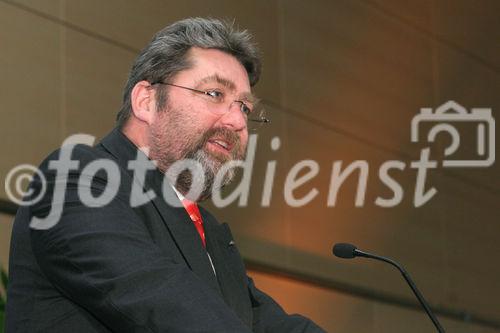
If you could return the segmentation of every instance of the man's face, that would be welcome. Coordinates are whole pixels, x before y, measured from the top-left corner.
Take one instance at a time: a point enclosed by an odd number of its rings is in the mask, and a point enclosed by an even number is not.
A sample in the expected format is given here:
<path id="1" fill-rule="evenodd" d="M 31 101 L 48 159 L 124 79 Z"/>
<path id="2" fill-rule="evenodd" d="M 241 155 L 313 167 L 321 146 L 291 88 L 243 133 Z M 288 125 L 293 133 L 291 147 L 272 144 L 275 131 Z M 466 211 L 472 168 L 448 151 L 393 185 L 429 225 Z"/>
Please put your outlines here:
<path id="1" fill-rule="evenodd" d="M 192 159 L 200 162 L 204 170 L 205 182 L 201 198 L 206 198 L 210 196 L 214 178 L 224 163 L 237 159 L 243 159 L 246 150 L 248 135 L 245 116 L 239 109 L 240 103 L 230 103 L 234 100 L 241 100 L 252 99 L 251 95 L 247 72 L 237 59 L 230 55 L 219 50 L 192 48 L 188 54 L 193 65 L 190 69 L 180 72 L 169 83 L 204 91 L 211 90 L 217 90 L 225 93 L 227 102 L 222 104 L 214 104 L 210 97 L 177 87 L 168 86 L 167 106 L 164 110 L 157 110 L 150 132 L 150 157 L 158 162 L 158 167 L 166 172 L 174 162 L 184 159 Z M 184 172 L 178 177 L 176 186 L 182 193 L 187 193 L 193 182 L 189 172 Z M 223 185 L 228 183 L 234 175 L 233 171 L 226 175 Z"/>

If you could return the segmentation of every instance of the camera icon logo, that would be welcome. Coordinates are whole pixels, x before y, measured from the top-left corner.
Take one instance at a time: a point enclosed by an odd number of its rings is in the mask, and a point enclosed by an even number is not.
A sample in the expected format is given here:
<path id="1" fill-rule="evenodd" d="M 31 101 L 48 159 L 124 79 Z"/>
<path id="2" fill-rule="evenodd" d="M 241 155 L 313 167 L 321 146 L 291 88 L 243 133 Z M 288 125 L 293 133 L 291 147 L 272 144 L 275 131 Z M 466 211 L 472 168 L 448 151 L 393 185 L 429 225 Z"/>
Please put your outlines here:
<path id="1" fill-rule="evenodd" d="M 411 124 L 411 142 L 419 142 L 419 128 L 423 124 L 427 122 L 433 125 L 427 134 L 426 138 L 427 142 L 434 142 L 438 134 L 442 132 L 447 132 L 451 137 L 451 144 L 443 151 L 446 158 L 442 162 L 443 167 L 487 167 L 492 165 L 495 160 L 495 121 L 492 116 L 491 109 L 485 108 L 472 108 L 468 113 L 468 109 L 451 100 L 436 108 L 434 112 L 431 108 L 421 108 L 420 113 L 413 117 Z M 452 159 L 452 155 L 457 151 L 460 146 L 460 134 L 454 124 L 462 123 L 466 122 L 471 124 L 475 129 L 477 159 Z"/>

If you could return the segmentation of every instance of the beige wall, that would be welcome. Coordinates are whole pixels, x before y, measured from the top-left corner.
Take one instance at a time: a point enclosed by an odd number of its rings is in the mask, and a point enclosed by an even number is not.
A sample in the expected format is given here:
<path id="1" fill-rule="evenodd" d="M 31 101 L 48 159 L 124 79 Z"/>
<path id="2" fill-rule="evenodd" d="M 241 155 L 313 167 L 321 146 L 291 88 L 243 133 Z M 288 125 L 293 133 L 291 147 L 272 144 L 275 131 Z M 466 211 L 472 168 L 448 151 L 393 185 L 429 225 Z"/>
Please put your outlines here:
<path id="1" fill-rule="evenodd" d="M 311 318 L 330 332 L 358 332 L 413 333 L 432 332 L 436 330 L 423 312 L 405 309 L 383 303 L 355 297 L 345 294 L 319 288 L 292 280 L 282 278 L 262 273 L 250 271 L 250 275 L 261 288 L 272 293 L 276 300 L 290 313 L 300 313 Z M 491 333 L 498 332 L 498 330 L 486 328 L 480 325 L 468 324 L 447 319 L 441 317 L 440 321 L 447 332 L 460 333 Z"/>
<path id="2" fill-rule="evenodd" d="M 0 214 L 0 265 L 6 269 L 8 265 L 8 257 L 10 245 L 10 236 L 12 229 L 13 217 L 9 215 L 5 214 Z"/>
<path id="3" fill-rule="evenodd" d="M 438 194 L 426 205 L 416 208 L 412 204 L 416 172 L 407 168 L 393 174 L 406 191 L 402 203 L 395 208 L 380 208 L 373 203 L 377 196 L 389 197 L 392 193 L 377 179 L 378 168 L 386 160 L 400 160 L 406 163 L 418 159 L 421 146 L 410 143 L 410 121 L 421 107 L 435 107 L 450 99 L 469 107 L 491 107 L 496 117 L 500 108 L 500 38 L 499 3 L 495 1 L 385 1 L 379 0 L 291 1 L 175 1 L 20 0 L 0 2 L 0 62 L 2 77 L 0 84 L 1 140 L 0 178 L 4 179 L 8 171 L 20 163 L 36 164 L 69 135 L 79 132 L 102 136 L 111 128 L 131 62 L 155 31 L 176 19 L 197 15 L 235 18 L 237 23 L 254 33 L 264 54 L 264 73 L 256 91 L 266 102 L 273 123 L 260 133 L 249 207 L 239 208 L 235 205 L 214 213 L 229 223 L 245 257 L 272 265 L 411 299 L 412 295 L 397 273 L 379 263 L 341 261 L 331 257 L 331 244 L 346 241 L 402 261 L 431 303 L 453 310 L 461 310 L 500 322 L 500 268 L 491 258 L 500 251 L 498 213 L 500 193 L 500 168 L 498 163 L 489 168 L 458 168 L 430 172 L 427 184 L 438 188 Z M 430 331 L 432 327 L 421 313 L 310 286 L 252 271 L 259 285 L 282 301 L 288 310 L 305 312 L 330 330 L 338 332 L 414 332 Z M 357 160 L 367 160 L 370 166 L 365 207 L 354 207 L 355 180 L 351 178 L 342 189 L 336 207 L 326 207 L 332 163 L 341 159 L 345 165 Z M 290 168 L 303 159 L 316 160 L 320 167 L 319 175 L 296 191 L 299 197 L 314 187 L 320 192 L 311 203 L 301 208 L 288 207 L 283 197 L 283 184 Z M 260 207 L 266 164 L 275 159 L 278 165 L 270 208 Z M 483 327 L 443 319 L 443 324 L 452 332 L 493 332 Z M 9 218 L 2 218 L 0 261 L 6 258 Z M 466 153 L 473 152 L 474 132 L 465 130 L 462 140 Z M 269 142 L 275 135 L 281 139 L 281 149 L 272 151 Z M 439 149 L 434 149 L 432 157 L 441 158 Z M 448 144 L 445 140 L 435 143 L 438 148 Z M 5 190 L 0 186 L 0 198 L 6 198 Z"/>

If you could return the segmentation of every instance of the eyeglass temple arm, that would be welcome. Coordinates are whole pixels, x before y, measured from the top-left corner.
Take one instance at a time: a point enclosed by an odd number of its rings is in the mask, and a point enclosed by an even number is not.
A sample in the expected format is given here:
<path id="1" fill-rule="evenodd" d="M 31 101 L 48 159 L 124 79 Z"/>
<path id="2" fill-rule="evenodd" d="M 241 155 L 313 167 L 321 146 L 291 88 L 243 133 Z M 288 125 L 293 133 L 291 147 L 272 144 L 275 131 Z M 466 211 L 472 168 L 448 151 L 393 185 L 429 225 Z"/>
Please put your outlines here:
<path id="1" fill-rule="evenodd" d="M 261 117 L 257 119 L 247 119 L 250 121 L 262 123 L 270 123 L 270 120 L 264 117 Z"/>

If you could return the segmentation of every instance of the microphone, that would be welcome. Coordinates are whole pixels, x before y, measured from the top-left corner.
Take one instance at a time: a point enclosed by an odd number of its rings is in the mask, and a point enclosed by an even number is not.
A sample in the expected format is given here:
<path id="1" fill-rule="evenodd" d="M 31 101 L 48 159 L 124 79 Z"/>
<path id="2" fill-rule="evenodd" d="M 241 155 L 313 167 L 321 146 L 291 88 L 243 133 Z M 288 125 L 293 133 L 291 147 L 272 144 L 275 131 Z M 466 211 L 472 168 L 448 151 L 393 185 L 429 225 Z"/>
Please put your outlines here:
<path id="1" fill-rule="evenodd" d="M 438 332 L 443 333 L 445 332 L 443 328 L 434 314 L 426 301 L 423 296 L 417 288 L 410 276 L 404 269 L 400 264 L 391 259 L 373 254 L 365 252 L 360 250 L 355 246 L 351 244 L 347 243 L 336 243 L 333 248 L 333 254 L 340 258 L 347 259 L 351 259 L 357 257 L 362 257 L 369 258 L 385 262 L 390 264 L 395 267 L 399 270 L 410 287 L 420 303 L 431 320 L 436 328 Z"/>

